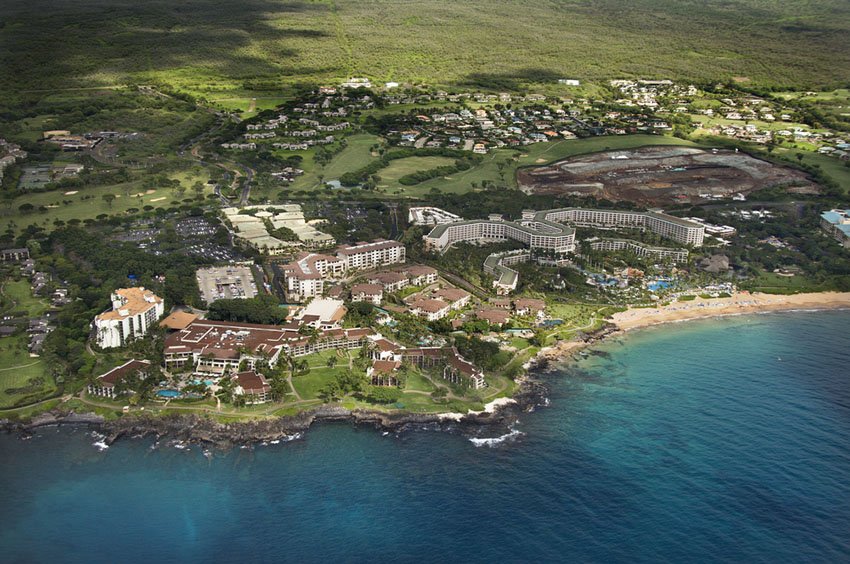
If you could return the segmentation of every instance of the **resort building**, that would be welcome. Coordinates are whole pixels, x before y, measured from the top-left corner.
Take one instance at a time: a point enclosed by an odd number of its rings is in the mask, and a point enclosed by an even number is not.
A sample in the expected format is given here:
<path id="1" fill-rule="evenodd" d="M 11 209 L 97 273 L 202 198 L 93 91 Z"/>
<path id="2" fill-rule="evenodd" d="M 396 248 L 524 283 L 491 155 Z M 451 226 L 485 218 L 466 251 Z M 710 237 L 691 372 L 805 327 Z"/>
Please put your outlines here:
<path id="1" fill-rule="evenodd" d="M 508 265 L 531 260 L 533 254 L 556 255 L 555 261 L 564 261 L 556 256 L 575 252 L 575 229 L 564 224 L 601 229 L 631 229 L 648 230 L 665 238 L 687 245 L 698 247 L 703 244 L 706 229 L 704 225 L 672 216 L 656 211 L 643 212 L 576 208 L 563 208 L 542 211 L 524 210 L 520 222 L 505 221 L 499 214 L 491 214 L 488 219 L 469 220 L 437 225 L 423 238 L 427 249 L 437 252 L 443 252 L 458 242 L 484 244 L 515 240 L 529 247 L 529 252 L 496 253 L 485 260 L 484 270 L 496 278 L 493 284 L 499 294 L 506 294 L 516 289 L 519 274 Z M 678 260 L 686 260 L 688 252 L 681 249 L 663 252 L 657 248 L 642 246 L 636 252 L 674 257 Z M 681 259 L 683 251 L 685 258 Z"/>
<path id="2" fill-rule="evenodd" d="M 234 394 L 238 396 L 244 396 L 246 405 L 263 404 L 271 399 L 271 386 L 263 375 L 252 370 L 235 373 L 233 379 L 236 385 L 234 389 Z"/>
<path id="3" fill-rule="evenodd" d="M 299 326 L 296 322 L 280 326 L 201 320 L 197 320 L 184 329 L 173 333 L 166 338 L 164 353 L 165 369 L 172 370 L 190 368 L 197 374 L 219 377 L 226 372 L 239 372 L 240 367 L 254 370 L 256 362 L 262 359 L 268 362 L 274 368 L 282 355 L 301 356 L 323 351 L 340 349 L 351 350 L 363 347 L 372 331 L 367 328 L 320 330 L 317 336 L 310 337 L 299 332 Z"/>
<path id="4" fill-rule="evenodd" d="M 397 376 L 397 372 L 402 363 L 396 360 L 374 360 L 371 366 L 367 368 L 366 376 L 369 380 L 371 385 L 376 386 L 397 386 L 399 382 Z"/>
<path id="5" fill-rule="evenodd" d="M 283 279 L 282 284 L 287 300 L 300 301 L 324 295 L 326 287 L 326 282 L 340 280 L 351 271 L 405 262 L 405 246 L 394 241 L 378 240 L 371 243 L 363 243 L 339 248 L 336 256 L 313 253 L 303 253 L 297 256 L 295 260 L 279 267 Z M 387 292 L 394 291 L 409 284 L 412 277 L 418 281 L 424 279 L 436 279 L 436 270 L 425 267 L 410 267 L 409 269 L 393 273 L 381 273 L 368 280 L 368 282 L 381 284 Z"/>
<path id="6" fill-rule="evenodd" d="M 688 250 L 683 248 L 671 248 L 650 246 L 633 240 L 623 239 L 596 238 L 589 240 L 590 246 L 593 250 L 610 251 L 626 251 L 634 253 L 637 256 L 647 258 L 654 258 L 662 260 L 667 259 L 677 262 L 686 262 L 689 254 Z"/>
<path id="7" fill-rule="evenodd" d="M 434 207 L 410 207 L 408 213 L 408 220 L 411 224 L 424 226 L 444 224 L 462 221 L 462 217 L 442 209 Z"/>
<path id="8" fill-rule="evenodd" d="M 491 325 L 495 325 L 500 326 L 506 324 L 510 319 L 510 314 L 507 310 L 488 308 L 486 309 L 480 309 L 475 312 L 476 318 L 486 321 Z"/>
<path id="9" fill-rule="evenodd" d="M 337 251 L 337 257 L 344 261 L 347 271 L 372 268 L 405 262 L 406 256 L 406 250 L 403 244 L 393 241 L 380 239 L 369 243 L 359 243 L 355 245 L 340 247 Z"/>
<path id="10" fill-rule="evenodd" d="M 495 243 L 509 240 L 516 240 L 534 249 L 544 249 L 559 253 L 573 252 L 575 245 L 575 230 L 567 226 L 540 217 L 520 223 L 505 221 L 499 215 L 492 215 L 486 220 L 472 220 L 438 225 L 429 233 L 424 238 L 426 248 L 440 252 L 459 242 L 468 242 L 478 244 Z"/>
<path id="11" fill-rule="evenodd" d="M 96 316 L 94 320 L 95 338 L 97 345 L 102 348 L 111 348 L 124 346 L 133 339 L 143 337 L 164 313 L 164 304 L 162 299 L 149 290 L 142 287 L 117 289 L 111 296 L 112 304 L 112 309 Z"/>
<path id="12" fill-rule="evenodd" d="M 150 361 L 133 359 L 120 366 L 114 368 L 97 378 L 96 381 L 88 385 L 87 392 L 90 395 L 114 399 L 119 395 L 116 391 L 116 386 L 122 379 L 135 373 L 143 372 L 151 366 Z"/>
<path id="13" fill-rule="evenodd" d="M 462 357 L 455 347 L 423 347 L 419 348 L 401 349 L 400 353 L 403 362 L 408 362 L 420 368 L 442 368 L 442 377 L 449 382 L 474 389 L 480 389 L 486 387 L 486 382 L 482 371 Z"/>
<path id="14" fill-rule="evenodd" d="M 342 278 L 346 270 L 344 261 L 336 257 L 328 255 L 311 253 L 302 253 L 292 262 L 282 265 L 280 269 L 283 275 L 283 285 L 287 300 L 302 301 L 310 298 L 322 296 L 325 288 L 325 282 Z"/>
<path id="15" fill-rule="evenodd" d="M 286 204 L 284 205 L 258 205 L 241 208 L 230 207 L 222 210 L 226 224 L 230 227 L 236 241 L 268 255 L 278 255 L 299 247 L 313 250 L 331 247 L 336 242 L 333 237 L 316 229 L 324 220 L 306 220 L 299 204 Z M 272 235 L 274 230 L 285 229 L 295 234 L 297 241 L 284 241 Z"/>
<path id="16" fill-rule="evenodd" d="M 491 215 L 488 219 L 474 220 L 438 225 L 423 237 L 427 248 L 441 252 L 457 242 L 490 243 L 513 239 L 526 245 L 531 249 L 549 250 L 559 253 L 573 252 L 575 248 L 575 230 L 562 224 L 567 223 L 578 226 L 606 229 L 631 228 L 651 231 L 674 241 L 699 247 L 704 242 L 705 226 L 658 212 L 643 212 L 572 208 L 563 208 L 543 211 L 524 210 L 520 222 L 504 221 L 499 215 Z"/>
<path id="17" fill-rule="evenodd" d="M 850 209 L 834 209 L 821 214 L 821 224 L 826 233 L 834 238 L 845 247 L 850 248 Z"/>
<path id="18" fill-rule="evenodd" d="M 517 271 L 507 266 L 531 261 L 531 252 L 527 250 L 517 250 L 491 254 L 484 260 L 484 271 L 496 278 L 493 282 L 493 286 L 499 295 L 505 295 L 515 290 L 518 283 L 519 275 Z"/>
<path id="19" fill-rule="evenodd" d="M 413 302 L 410 306 L 410 312 L 421 317 L 425 318 L 429 321 L 435 321 L 443 318 L 447 316 L 451 309 L 451 305 L 445 301 L 433 299 L 420 299 Z"/>
<path id="20" fill-rule="evenodd" d="M 401 269 L 377 273 L 372 275 L 368 279 L 369 283 L 376 284 L 380 284 L 386 292 L 395 292 L 409 286 L 424 286 L 435 283 L 438 278 L 438 271 L 431 267 L 419 265 L 412 265 Z"/>
<path id="21" fill-rule="evenodd" d="M 539 316 L 545 313 L 546 305 L 545 301 L 541 299 L 531 298 L 519 298 L 513 301 L 515 315 L 522 316 L 532 315 Z"/>
<path id="22" fill-rule="evenodd" d="M 381 305 L 383 297 L 383 287 L 379 284 L 355 284 L 351 289 L 351 300 L 355 302 L 368 302 L 377 305 Z"/>
<path id="23" fill-rule="evenodd" d="M 389 293 L 398 291 L 410 285 L 409 278 L 400 272 L 394 271 L 388 272 L 380 272 L 368 277 L 368 282 L 371 284 L 376 284 L 382 286 L 383 289 Z"/>
<path id="24" fill-rule="evenodd" d="M 325 299 L 315 299 L 297 313 L 295 317 L 301 324 L 318 329 L 328 330 L 338 328 L 340 322 L 347 312 L 346 308 L 341 300 L 327 298 Z"/>
<path id="25" fill-rule="evenodd" d="M 456 288 L 443 288 L 432 292 L 435 298 L 449 303 L 452 309 L 459 310 L 469 304 L 471 298 L 471 294 L 464 290 Z"/>

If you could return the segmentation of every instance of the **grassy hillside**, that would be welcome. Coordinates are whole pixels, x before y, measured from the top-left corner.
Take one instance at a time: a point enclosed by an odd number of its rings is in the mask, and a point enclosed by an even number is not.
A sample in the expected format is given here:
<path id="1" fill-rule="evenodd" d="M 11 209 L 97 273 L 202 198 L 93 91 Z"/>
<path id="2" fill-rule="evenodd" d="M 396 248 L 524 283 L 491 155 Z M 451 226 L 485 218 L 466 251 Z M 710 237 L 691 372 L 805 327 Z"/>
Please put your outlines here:
<path id="1" fill-rule="evenodd" d="M 184 2 L 113 0 L 30 0 L 0 0 L 0 68 L 0 89 L 11 91 L 156 81 L 212 97 L 231 90 L 270 90 L 299 79 L 327 81 L 353 75 L 365 75 L 375 79 L 510 88 L 536 81 L 550 82 L 565 76 L 589 80 L 626 76 L 670 77 L 700 80 L 727 79 L 807 88 L 827 84 L 842 85 L 850 82 L 850 53 L 845 46 L 850 29 L 850 5 L 844 0 L 802 0 L 784 3 L 773 0 L 339 0 L 247 0 L 240 2 L 189 0 Z"/>

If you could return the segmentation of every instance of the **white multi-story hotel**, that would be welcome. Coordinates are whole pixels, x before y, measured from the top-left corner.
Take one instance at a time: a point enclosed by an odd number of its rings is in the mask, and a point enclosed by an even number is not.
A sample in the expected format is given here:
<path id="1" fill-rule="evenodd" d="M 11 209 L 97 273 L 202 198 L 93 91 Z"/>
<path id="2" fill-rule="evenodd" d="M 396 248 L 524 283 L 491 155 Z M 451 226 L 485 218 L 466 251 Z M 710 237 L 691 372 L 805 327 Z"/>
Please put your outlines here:
<path id="1" fill-rule="evenodd" d="M 340 247 L 337 252 L 337 257 L 344 261 L 346 270 L 353 270 L 364 269 L 400 263 L 404 263 L 406 259 L 406 250 L 403 244 L 393 241 L 380 239 L 369 243 L 360 243 L 355 245 Z"/>
<path id="2" fill-rule="evenodd" d="M 575 230 L 561 223 L 605 229 L 628 228 L 648 230 L 679 243 L 701 246 L 704 238 L 705 226 L 658 212 L 644 212 L 571 208 L 564 208 L 543 211 L 525 210 L 520 223 L 505 221 L 498 215 L 491 215 L 488 219 L 472 220 L 436 226 L 431 232 L 424 236 L 426 247 L 440 252 L 458 242 L 464 241 L 480 243 L 496 242 L 511 239 L 524 243 L 532 249 L 546 249 L 561 253 L 573 252 L 575 248 Z"/>
<path id="3" fill-rule="evenodd" d="M 426 247 L 440 252 L 458 242 L 491 243 L 504 241 L 511 239 L 524 243 L 533 249 L 548 249 L 560 254 L 575 251 L 575 229 L 543 217 L 546 212 L 540 212 L 531 217 L 524 217 L 521 223 L 505 221 L 498 214 L 491 214 L 487 220 L 470 220 L 447 224 L 438 225 L 424 237 Z"/>
<path id="4" fill-rule="evenodd" d="M 323 295 L 325 280 L 340 279 L 345 273 L 346 268 L 344 260 L 328 255 L 309 253 L 303 253 L 297 257 L 295 261 L 286 264 L 281 267 L 284 279 L 284 286 L 287 298 L 298 301 Z"/>
<path id="5" fill-rule="evenodd" d="M 625 239 L 620 239 L 598 238 L 600 239 L 590 240 L 590 247 L 595 250 L 610 251 L 619 251 L 624 250 L 629 251 L 640 257 L 654 257 L 658 259 L 670 259 L 676 262 L 683 262 L 687 261 L 688 253 L 687 249 L 679 248 L 655 247 L 646 245 L 639 242 Z"/>
<path id="6" fill-rule="evenodd" d="M 552 251 L 559 254 L 575 252 L 575 229 L 565 224 L 602 229 L 631 229 L 648 230 L 665 238 L 687 245 L 702 246 L 705 233 L 705 226 L 697 223 L 654 211 L 645 212 L 575 208 L 562 208 L 542 211 L 524 210 L 520 222 L 504 221 L 500 215 L 492 214 L 488 219 L 470 220 L 437 225 L 424 237 L 425 247 L 440 253 L 458 242 L 470 242 L 480 244 L 499 242 L 511 239 L 525 244 L 532 250 Z M 499 293 L 509 293 L 517 287 L 518 275 L 516 271 L 505 266 L 531 259 L 530 253 L 519 253 L 515 255 L 493 254 L 485 262 L 485 271 L 497 277 L 493 284 Z M 684 249 L 666 249 L 651 247 L 621 240 L 606 240 L 596 244 L 594 248 L 608 250 L 630 249 L 642 256 L 655 256 L 677 260 L 686 260 L 688 252 Z"/>
<path id="7" fill-rule="evenodd" d="M 103 349 L 123 346 L 133 339 L 141 337 L 147 334 L 148 330 L 164 313 L 164 304 L 162 299 L 149 290 L 142 287 L 117 289 L 111 296 L 113 309 L 96 316 L 94 322 L 96 344 Z"/>

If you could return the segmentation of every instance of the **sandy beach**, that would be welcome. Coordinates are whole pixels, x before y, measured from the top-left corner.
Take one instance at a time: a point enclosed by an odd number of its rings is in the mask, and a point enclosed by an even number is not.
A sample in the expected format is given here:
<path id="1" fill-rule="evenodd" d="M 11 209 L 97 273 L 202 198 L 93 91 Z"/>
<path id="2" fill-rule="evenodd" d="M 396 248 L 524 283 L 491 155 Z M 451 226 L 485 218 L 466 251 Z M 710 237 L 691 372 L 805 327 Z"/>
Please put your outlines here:
<path id="1" fill-rule="evenodd" d="M 850 292 L 840 293 L 836 292 L 787 295 L 779 295 L 756 293 L 738 292 L 727 298 L 703 299 L 699 297 L 692 301 L 674 302 L 664 306 L 645 308 L 633 308 L 613 315 L 610 321 L 622 330 L 628 330 L 666 323 L 724 316 L 787 310 L 818 310 L 850 308 Z"/>
<path id="2" fill-rule="evenodd" d="M 737 292 L 728 298 L 703 299 L 698 297 L 692 301 L 677 302 L 657 307 L 631 308 L 626 311 L 614 314 L 608 321 L 617 328 L 587 340 L 560 341 L 553 345 L 541 349 L 535 357 L 524 366 L 527 370 L 542 360 L 561 361 L 571 357 L 575 353 L 603 339 L 622 332 L 661 324 L 736 315 L 752 314 L 772 311 L 850 309 L 850 292 L 813 293 L 790 295 L 778 295 L 743 292 Z"/>

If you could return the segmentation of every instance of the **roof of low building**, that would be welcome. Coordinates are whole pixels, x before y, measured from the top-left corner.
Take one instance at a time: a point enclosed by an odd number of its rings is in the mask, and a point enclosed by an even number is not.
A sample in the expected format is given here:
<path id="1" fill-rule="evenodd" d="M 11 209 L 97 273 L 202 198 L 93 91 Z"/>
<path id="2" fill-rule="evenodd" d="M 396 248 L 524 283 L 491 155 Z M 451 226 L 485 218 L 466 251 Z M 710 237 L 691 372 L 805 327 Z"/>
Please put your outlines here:
<path id="1" fill-rule="evenodd" d="M 417 309 L 429 313 L 437 313 L 449 307 L 449 304 L 441 300 L 427 299 L 419 299 L 411 304 L 412 309 Z"/>
<path id="2" fill-rule="evenodd" d="M 457 288 L 444 288 L 434 292 L 434 296 L 444 299 L 451 302 L 455 302 L 468 297 L 472 294 L 464 290 Z"/>
<path id="3" fill-rule="evenodd" d="M 160 322 L 160 326 L 163 327 L 174 330 L 181 330 L 185 328 L 199 317 L 197 315 L 192 313 L 178 310 L 171 313 Z"/>
<path id="4" fill-rule="evenodd" d="M 101 386 L 108 387 L 112 387 L 119 381 L 126 376 L 134 372 L 148 368 L 152 364 L 147 360 L 141 360 L 133 359 L 123 364 L 114 368 L 98 377 L 100 381 Z"/>
<path id="5" fill-rule="evenodd" d="M 383 291 L 383 287 L 378 284 L 367 284 L 356 284 L 352 286 L 351 291 L 352 295 L 364 294 L 367 295 L 382 295 Z"/>
<path id="6" fill-rule="evenodd" d="M 263 375 L 252 370 L 250 371 L 245 371 L 235 374 L 234 379 L 237 385 L 241 387 L 245 393 L 259 393 L 271 391 L 271 387 Z"/>
<path id="7" fill-rule="evenodd" d="M 374 360 L 372 366 L 375 372 L 386 374 L 391 374 L 401 366 L 401 363 L 398 361 L 382 360 Z"/>

